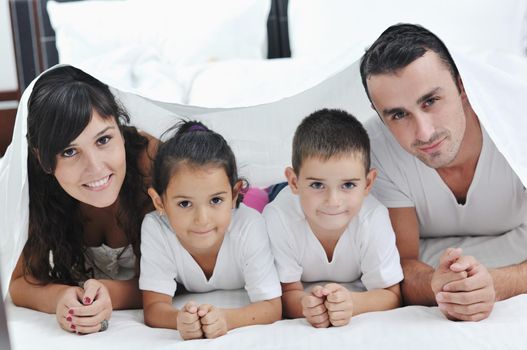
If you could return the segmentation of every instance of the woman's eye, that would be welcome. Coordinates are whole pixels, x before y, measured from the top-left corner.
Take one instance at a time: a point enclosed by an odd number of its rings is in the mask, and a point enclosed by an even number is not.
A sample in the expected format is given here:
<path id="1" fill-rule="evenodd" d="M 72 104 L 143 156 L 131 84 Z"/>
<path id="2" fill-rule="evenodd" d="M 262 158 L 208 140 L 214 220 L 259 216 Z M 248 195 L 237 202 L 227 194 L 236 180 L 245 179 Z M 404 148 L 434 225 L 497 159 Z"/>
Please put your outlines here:
<path id="1" fill-rule="evenodd" d="M 97 138 L 97 143 L 100 145 L 104 145 L 108 143 L 111 139 L 111 137 L 109 136 L 103 136 L 98 139 Z"/>
<path id="2" fill-rule="evenodd" d="M 66 158 L 72 157 L 77 154 L 76 150 L 73 148 L 67 148 L 69 149 L 65 149 L 62 153 L 62 156 Z"/>
<path id="3" fill-rule="evenodd" d="M 344 189 L 351 189 L 357 186 L 352 182 L 347 182 L 343 184 L 342 187 Z"/>
<path id="4" fill-rule="evenodd" d="M 321 189 L 323 188 L 323 184 L 320 182 L 314 182 L 310 184 L 310 187 L 314 189 Z"/>
<path id="5" fill-rule="evenodd" d="M 182 208 L 190 208 L 192 205 L 193 204 L 189 201 L 182 201 L 177 204 Z"/>
<path id="6" fill-rule="evenodd" d="M 210 202 L 211 204 L 216 205 L 223 203 L 223 199 L 219 197 L 216 197 L 212 198 Z"/>

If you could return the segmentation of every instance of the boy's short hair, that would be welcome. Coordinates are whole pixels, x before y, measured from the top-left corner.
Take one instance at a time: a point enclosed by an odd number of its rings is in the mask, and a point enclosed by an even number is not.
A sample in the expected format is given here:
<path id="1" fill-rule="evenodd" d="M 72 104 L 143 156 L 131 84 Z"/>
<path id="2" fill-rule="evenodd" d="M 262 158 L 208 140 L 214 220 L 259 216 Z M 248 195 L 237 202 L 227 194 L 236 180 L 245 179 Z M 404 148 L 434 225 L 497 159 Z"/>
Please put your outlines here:
<path id="1" fill-rule="evenodd" d="M 365 171 L 368 172 L 370 168 L 370 143 L 368 135 L 362 124 L 352 115 L 342 110 L 334 109 L 323 109 L 315 112 L 303 119 L 294 134 L 292 150 L 292 167 L 298 176 L 303 161 L 310 157 L 319 158 L 324 161 L 336 156 L 357 155 L 361 156 L 364 163 Z"/>
<path id="2" fill-rule="evenodd" d="M 417 59 L 421 57 L 428 51 L 434 52 L 438 55 L 450 72 L 455 82 L 458 80 L 459 73 L 450 53 L 444 43 L 434 34 L 422 26 L 413 24 L 401 23 L 388 27 L 371 46 L 367 49 L 360 62 L 360 72 L 363 86 L 371 102 L 366 80 L 371 76 L 375 75 L 392 73 L 407 66 Z"/>

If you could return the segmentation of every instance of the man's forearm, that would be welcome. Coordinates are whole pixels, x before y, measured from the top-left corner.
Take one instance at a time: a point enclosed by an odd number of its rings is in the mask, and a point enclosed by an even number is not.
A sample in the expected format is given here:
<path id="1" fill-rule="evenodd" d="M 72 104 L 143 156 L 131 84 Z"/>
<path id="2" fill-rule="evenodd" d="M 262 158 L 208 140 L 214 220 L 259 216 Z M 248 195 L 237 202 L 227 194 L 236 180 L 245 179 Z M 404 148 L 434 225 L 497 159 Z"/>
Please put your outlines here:
<path id="1" fill-rule="evenodd" d="M 504 300 L 520 294 L 527 293 L 527 261 L 519 264 L 509 266 L 490 270 L 491 275 L 493 279 L 494 286 L 496 293 L 496 301 Z"/>
<path id="2" fill-rule="evenodd" d="M 432 276 L 435 270 L 430 266 L 422 262 L 415 259 L 400 259 L 404 274 L 404 279 L 401 283 L 401 287 L 404 305 L 420 305 L 431 306 L 436 305 L 435 297 L 431 287 Z"/>

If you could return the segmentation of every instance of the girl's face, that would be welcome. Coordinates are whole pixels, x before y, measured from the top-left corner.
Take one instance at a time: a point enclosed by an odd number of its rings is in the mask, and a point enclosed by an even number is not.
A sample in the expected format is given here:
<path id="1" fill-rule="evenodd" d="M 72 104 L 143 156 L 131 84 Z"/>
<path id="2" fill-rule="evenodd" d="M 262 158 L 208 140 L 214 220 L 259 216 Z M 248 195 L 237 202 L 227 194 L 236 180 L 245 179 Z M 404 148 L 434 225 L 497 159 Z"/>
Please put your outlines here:
<path id="1" fill-rule="evenodd" d="M 114 118 L 103 119 L 94 109 L 90 122 L 78 137 L 71 142 L 57 157 L 56 168 L 53 174 L 62 188 L 71 196 L 81 202 L 99 208 L 107 207 L 115 203 L 123 183 L 126 172 L 126 158 L 124 140 L 117 124 Z"/>
<path id="2" fill-rule="evenodd" d="M 232 210 L 236 201 L 237 194 L 235 194 L 224 169 L 220 167 L 209 166 L 205 167 L 194 167 L 181 164 L 173 175 L 162 198 L 151 188 L 149 192 L 157 209 L 164 212 L 167 216 L 171 226 L 183 247 L 193 255 L 201 255 L 213 253 L 217 253 L 223 241 L 224 235 L 231 221 Z"/>

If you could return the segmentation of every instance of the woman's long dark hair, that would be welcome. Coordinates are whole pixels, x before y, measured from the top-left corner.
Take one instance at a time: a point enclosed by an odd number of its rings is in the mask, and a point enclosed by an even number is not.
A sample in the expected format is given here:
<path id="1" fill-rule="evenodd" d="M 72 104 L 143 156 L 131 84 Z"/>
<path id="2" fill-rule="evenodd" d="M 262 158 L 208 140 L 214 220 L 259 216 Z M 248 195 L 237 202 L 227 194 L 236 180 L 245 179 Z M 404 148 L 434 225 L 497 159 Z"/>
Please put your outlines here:
<path id="1" fill-rule="evenodd" d="M 144 181 L 146 174 L 142 174 L 138 164 L 141 153 L 146 151 L 148 140 L 137 132 L 136 128 L 126 125 L 129 121 L 129 117 L 123 107 L 119 105 L 107 85 L 80 70 L 70 66 L 62 66 L 44 73 L 35 84 L 28 103 L 28 166 L 30 209 L 28 240 L 24 249 L 25 275 L 30 274 L 42 283 L 55 283 L 74 284 L 93 276 L 93 270 L 86 268 L 84 235 L 79 202 L 64 191 L 53 175 L 57 155 L 65 148 L 83 131 L 90 121 L 94 109 L 104 118 L 114 118 L 125 140 L 126 158 L 126 175 L 119 193 L 117 223 L 124 232 L 138 258 L 140 251 L 140 230 L 142 219 L 149 207 L 146 185 Z"/>

